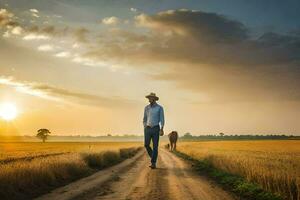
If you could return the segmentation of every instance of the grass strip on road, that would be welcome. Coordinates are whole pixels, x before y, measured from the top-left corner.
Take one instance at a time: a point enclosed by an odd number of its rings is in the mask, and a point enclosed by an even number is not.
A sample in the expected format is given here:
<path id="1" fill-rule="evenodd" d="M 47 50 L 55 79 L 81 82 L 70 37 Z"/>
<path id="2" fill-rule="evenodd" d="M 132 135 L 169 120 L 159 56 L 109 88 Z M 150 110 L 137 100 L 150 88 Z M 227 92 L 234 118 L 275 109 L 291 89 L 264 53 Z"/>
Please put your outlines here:
<path id="1" fill-rule="evenodd" d="M 134 156 L 137 152 L 137 151 L 141 149 L 142 148 L 123 148 L 118 151 L 106 151 L 98 153 L 86 153 L 82 154 L 83 160 L 87 163 L 90 168 L 95 169 L 103 169 L 105 168 L 116 164 L 119 163 L 124 160 Z"/>

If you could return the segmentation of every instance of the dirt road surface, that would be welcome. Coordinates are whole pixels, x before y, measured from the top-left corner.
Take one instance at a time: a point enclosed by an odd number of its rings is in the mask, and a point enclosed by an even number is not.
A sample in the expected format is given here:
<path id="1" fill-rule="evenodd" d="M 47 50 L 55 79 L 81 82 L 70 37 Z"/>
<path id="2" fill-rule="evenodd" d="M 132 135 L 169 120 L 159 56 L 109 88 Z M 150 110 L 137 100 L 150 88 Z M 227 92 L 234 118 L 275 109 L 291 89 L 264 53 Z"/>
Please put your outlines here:
<path id="1" fill-rule="evenodd" d="M 48 200 L 52 199 L 61 200 L 65 200 L 69 199 L 76 200 L 183 200 L 233 200 L 233 197 L 209 180 L 196 174 L 191 169 L 190 165 L 183 160 L 177 157 L 166 149 L 160 148 L 159 153 L 157 168 L 153 170 L 148 167 L 150 162 L 148 156 L 144 150 L 139 153 L 134 157 L 125 161 L 120 164 L 105 170 L 103 170 L 91 176 L 72 183 L 66 186 L 57 189 L 46 195 L 42 196 L 36 199 L 43 200 Z"/>

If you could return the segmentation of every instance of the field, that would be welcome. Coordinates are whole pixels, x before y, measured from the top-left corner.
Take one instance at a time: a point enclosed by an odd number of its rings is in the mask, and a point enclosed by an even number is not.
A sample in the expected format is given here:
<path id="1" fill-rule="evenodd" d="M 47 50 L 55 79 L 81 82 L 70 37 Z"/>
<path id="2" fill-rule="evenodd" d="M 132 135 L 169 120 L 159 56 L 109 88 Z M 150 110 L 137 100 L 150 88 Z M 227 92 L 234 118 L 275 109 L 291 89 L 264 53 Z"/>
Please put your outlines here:
<path id="1" fill-rule="evenodd" d="M 133 155 L 136 151 L 137 147 L 142 145 L 140 143 L 128 142 L 111 142 L 81 143 L 23 143 L 0 143 L 0 193 L 1 199 L 29 199 L 33 197 L 44 193 L 54 188 L 65 184 L 77 179 L 88 175 L 100 169 L 117 163 Z"/>
<path id="2" fill-rule="evenodd" d="M 230 173 L 243 176 L 248 180 L 259 184 L 266 190 L 281 194 L 283 196 L 287 199 L 296 200 L 300 200 L 300 141 L 294 141 L 282 140 L 280 141 L 214 141 L 192 142 L 183 142 L 178 144 L 177 150 L 181 152 L 189 155 L 197 159 L 206 160 L 215 167 Z"/>
<path id="3" fill-rule="evenodd" d="M 92 143 L 84 142 L 50 142 L 46 143 L 28 142 L 9 142 L 5 143 L 0 143 L 0 193 L 1 199 L 30 199 L 39 195 L 46 193 L 52 189 L 69 183 L 75 180 L 89 175 L 100 169 L 116 164 L 121 161 L 134 155 L 138 147 L 142 146 L 142 142 L 96 142 Z M 189 155 L 196 159 L 206 160 L 215 167 L 227 172 L 245 177 L 249 181 L 260 184 L 263 188 L 274 193 L 278 193 L 290 200 L 300 200 L 300 141 L 294 140 L 257 140 L 255 141 L 217 141 L 183 142 L 179 141 L 177 148 L 178 151 Z M 167 169 L 171 175 L 174 169 L 179 170 L 179 168 L 172 166 L 177 163 L 170 163 L 170 156 L 162 151 L 160 153 L 162 163 L 168 164 Z M 149 173 L 146 166 L 145 173 Z M 175 177 L 181 180 L 180 177 Z"/>

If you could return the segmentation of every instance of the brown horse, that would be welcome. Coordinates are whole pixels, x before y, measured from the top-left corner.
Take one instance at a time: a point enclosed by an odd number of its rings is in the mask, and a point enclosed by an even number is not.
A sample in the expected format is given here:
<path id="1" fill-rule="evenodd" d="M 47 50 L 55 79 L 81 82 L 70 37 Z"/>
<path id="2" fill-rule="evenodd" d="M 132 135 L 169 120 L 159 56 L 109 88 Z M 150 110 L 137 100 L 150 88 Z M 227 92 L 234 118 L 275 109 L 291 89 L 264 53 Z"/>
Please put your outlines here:
<path id="1" fill-rule="evenodd" d="M 172 131 L 172 132 L 168 134 L 169 139 L 170 143 L 170 149 L 171 151 L 176 150 L 176 145 L 178 137 L 178 135 L 177 131 Z"/>

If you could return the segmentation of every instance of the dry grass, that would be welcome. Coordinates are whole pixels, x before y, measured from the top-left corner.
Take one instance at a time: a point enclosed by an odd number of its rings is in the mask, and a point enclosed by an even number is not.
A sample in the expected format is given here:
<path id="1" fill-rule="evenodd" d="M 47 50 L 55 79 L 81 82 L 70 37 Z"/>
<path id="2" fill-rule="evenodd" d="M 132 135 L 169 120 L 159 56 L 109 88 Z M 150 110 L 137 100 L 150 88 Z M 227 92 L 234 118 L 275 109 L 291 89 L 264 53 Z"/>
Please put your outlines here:
<path id="1" fill-rule="evenodd" d="M 281 141 L 214 141 L 192 142 L 185 142 L 179 143 L 177 150 L 187 154 L 197 159 L 206 159 L 216 167 L 225 171 L 245 177 L 248 180 L 262 185 L 266 190 L 281 194 L 287 199 L 300 200 L 300 141 Z"/>
<path id="2" fill-rule="evenodd" d="M 23 158 L 44 156 L 50 154 L 57 154 L 73 152 L 81 153 L 84 152 L 97 152 L 105 150 L 118 150 L 119 148 L 123 148 L 134 147 L 140 144 L 136 142 L 97 142 L 93 143 L 83 142 L 85 143 L 77 142 L 51 142 L 47 143 L 27 142 L 11 142 L 9 143 L 0 143 L 0 162 L 6 160 L 11 160 L 19 158 Z"/>
<path id="3" fill-rule="evenodd" d="M 52 189 L 68 183 L 74 180 L 88 175 L 95 172 L 95 168 L 99 169 L 113 165 L 133 155 L 134 155 L 136 147 L 140 146 L 140 143 L 126 142 L 101 142 L 97 143 L 48 143 L 44 144 L 40 143 L 0 143 L 1 160 L 0 165 L 0 195 L 1 199 L 31 199 L 31 198 L 47 192 Z M 98 165 L 94 168 L 89 164 L 96 160 Z"/>

